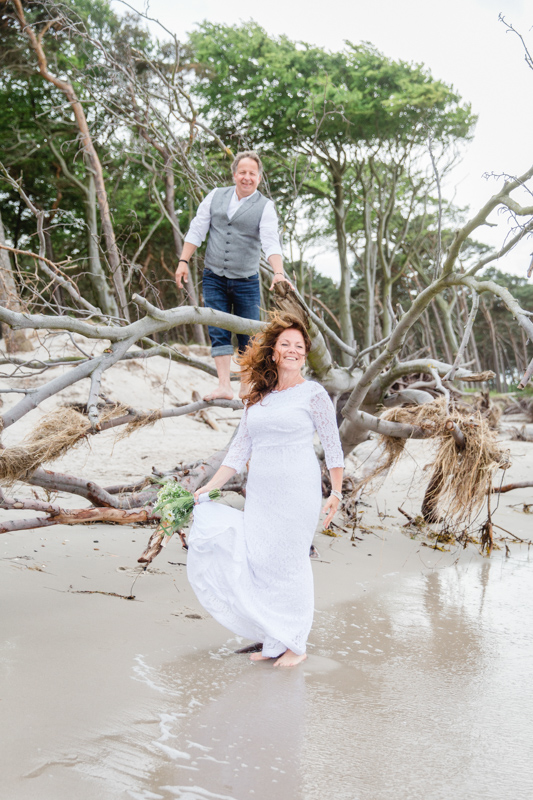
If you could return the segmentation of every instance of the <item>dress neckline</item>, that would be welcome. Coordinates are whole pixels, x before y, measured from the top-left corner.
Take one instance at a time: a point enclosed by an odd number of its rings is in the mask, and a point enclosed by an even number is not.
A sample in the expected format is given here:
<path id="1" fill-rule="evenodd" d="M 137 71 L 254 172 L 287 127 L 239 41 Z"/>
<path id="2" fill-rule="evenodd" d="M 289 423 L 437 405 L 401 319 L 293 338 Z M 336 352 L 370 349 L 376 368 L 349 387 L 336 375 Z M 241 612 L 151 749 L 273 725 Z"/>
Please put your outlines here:
<path id="1" fill-rule="evenodd" d="M 307 383 L 308 383 L 308 381 L 304 379 L 303 381 L 299 383 L 285 389 L 278 390 L 274 389 L 270 392 L 272 393 L 281 393 L 293 390 L 294 389 Z"/>

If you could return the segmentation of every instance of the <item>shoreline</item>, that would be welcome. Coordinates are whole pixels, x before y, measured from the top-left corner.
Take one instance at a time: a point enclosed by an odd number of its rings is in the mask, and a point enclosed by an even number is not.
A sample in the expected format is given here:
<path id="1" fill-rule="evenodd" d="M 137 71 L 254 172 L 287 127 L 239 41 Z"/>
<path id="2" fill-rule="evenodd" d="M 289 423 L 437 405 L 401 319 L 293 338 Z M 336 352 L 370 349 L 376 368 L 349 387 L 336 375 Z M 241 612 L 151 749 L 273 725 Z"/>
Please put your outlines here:
<path id="1" fill-rule="evenodd" d="M 399 608 L 409 607 L 411 587 L 427 582 L 450 583 L 456 574 L 465 593 L 486 573 L 505 574 L 528 564 L 530 547 L 508 542 L 510 558 L 503 546 L 488 558 L 473 545 L 434 549 L 420 534 L 411 539 L 397 506 L 416 516 L 427 478 L 420 466 L 428 460 L 428 442 L 410 440 L 399 464 L 364 494 L 355 542 L 348 527 L 338 538 L 316 533 L 314 541 L 321 558 L 312 562 L 315 581 L 315 619 L 309 642 L 309 657 L 303 666 L 279 677 L 269 664 L 251 664 L 246 657 L 231 655 L 243 642 L 208 617 L 196 600 L 186 580 L 186 554 L 176 536 L 144 573 L 136 560 L 146 547 L 151 528 L 107 525 L 59 526 L 2 534 L 0 544 L 1 657 L 2 762 L 5 794 L 14 800 L 114 800 L 119 798 L 220 797 L 243 800 L 223 767 L 205 757 L 199 774 L 210 776 L 212 794 L 164 794 L 152 787 L 177 784 L 170 771 L 178 765 L 200 785 L 186 736 L 189 723 L 200 737 L 205 714 L 224 738 L 224 725 L 239 725 L 253 740 L 248 708 L 253 707 L 270 732 L 269 704 L 279 697 L 281 717 L 306 691 L 318 709 L 322 692 L 332 692 L 331 703 L 351 703 L 352 696 L 364 701 L 367 656 L 378 664 L 387 636 L 372 619 L 372 611 L 391 597 Z M 159 422 L 118 443 L 111 432 L 93 438 L 88 449 L 72 451 L 52 465 L 53 469 L 91 477 L 103 485 L 140 477 L 152 463 L 163 469 L 213 452 L 228 441 L 238 415 L 217 408 L 218 432 L 193 416 Z M 172 368 L 156 359 L 139 369 L 127 367 L 110 376 L 106 391 L 117 401 L 135 397 L 141 410 L 190 399 L 190 388 L 211 389 L 214 380 L 187 367 Z M 525 489 L 497 497 L 493 521 L 523 539 L 532 539 L 531 516 L 520 509 L 530 501 L 531 490 Z M 504 480 L 517 482 L 533 472 L 533 447 L 525 442 L 509 442 L 513 463 Z M 300 726 L 287 717 L 286 724 L 295 741 L 305 735 L 305 721 L 315 710 L 304 702 L 292 711 Z M 309 800 L 315 797 L 304 770 L 296 783 L 285 777 L 284 792 Z M 369 468 L 376 442 L 367 443 L 348 459 L 349 471 Z M 346 626 L 372 630 L 373 649 L 346 644 Z M 60 496 L 59 505 L 82 507 L 86 503 L 76 496 Z M 36 424 L 42 411 L 37 409 L 24 420 L 26 430 Z M 2 519 L 34 515 L 26 511 L 1 511 Z M 305 761 L 305 746 L 299 756 L 313 775 L 318 763 Z M 211 707 L 211 697 L 219 697 L 224 718 Z M 63 402 L 79 399 L 72 391 L 58 398 Z M 23 497 L 32 487 L 19 485 L 14 493 Z M 242 503 L 244 499 L 226 494 L 225 502 Z M 279 724 L 270 733 L 276 742 L 281 733 Z M 113 596 L 133 593 L 135 601 Z M 360 795 L 367 800 L 389 795 Z M 424 642 L 422 625 L 416 644 Z M 4 441 L 15 438 L 8 428 Z M 353 800 L 353 793 L 335 796 Z M 294 741 L 285 744 L 293 753 Z M 345 659 L 355 659 L 348 669 Z"/>

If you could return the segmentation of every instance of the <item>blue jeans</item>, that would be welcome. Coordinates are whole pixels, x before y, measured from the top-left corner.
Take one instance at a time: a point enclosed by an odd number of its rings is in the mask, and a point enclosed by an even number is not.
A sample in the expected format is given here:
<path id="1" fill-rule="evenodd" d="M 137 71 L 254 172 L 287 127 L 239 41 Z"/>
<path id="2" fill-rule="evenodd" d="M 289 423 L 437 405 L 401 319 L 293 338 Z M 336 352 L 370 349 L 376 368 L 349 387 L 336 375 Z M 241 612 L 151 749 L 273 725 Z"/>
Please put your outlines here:
<path id="1" fill-rule="evenodd" d="M 258 274 L 248 278 L 232 279 L 217 275 L 207 268 L 203 271 L 203 292 L 204 304 L 208 307 L 249 319 L 259 320 L 260 292 Z M 213 356 L 232 355 L 234 351 L 231 341 L 232 332 L 209 326 L 208 329 L 212 347 L 211 352 Z M 248 343 L 250 337 L 245 334 L 237 334 L 239 352 L 243 351 Z"/>

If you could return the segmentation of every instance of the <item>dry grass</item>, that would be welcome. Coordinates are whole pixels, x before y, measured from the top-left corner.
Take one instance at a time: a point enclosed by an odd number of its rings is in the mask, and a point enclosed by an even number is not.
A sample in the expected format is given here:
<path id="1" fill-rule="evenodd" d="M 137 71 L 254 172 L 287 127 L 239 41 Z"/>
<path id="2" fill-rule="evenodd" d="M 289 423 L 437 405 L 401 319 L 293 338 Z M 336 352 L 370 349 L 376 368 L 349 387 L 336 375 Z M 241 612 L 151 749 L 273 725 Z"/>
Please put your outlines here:
<path id="1" fill-rule="evenodd" d="M 421 406 L 389 409 L 381 417 L 390 420 L 419 426 L 427 430 L 429 438 L 435 441 L 436 451 L 432 464 L 432 478 L 430 482 L 430 496 L 426 498 L 433 507 L 438 509 L 441 520 L 464 521 L 471 518 L 485 501 L 487 493 L 492 484 L 495 471 L 508 463 L 508 454 L 497 441 L 497 435 L 481 412 L 460 406 L 448 408 L 444 398 Z M 385 450 L 385 459 L 367 480 L 371 479 L 391 468 L 402 454 L 406 441 L 382 435 L 381 440 Z M 464 447 L 460 448 L 445 425 L 452 421 L 464 438 Z"/>
<path id="2" fill-rule="evenodd" d="M 41 418 L 37 427 L 18 445 L 0 450 L 0 480 L 6 487 L 18 480 L 25 480 L 41 465 L 56 460 L 74 447 L 82 443 L 91 431 L 91 427 L 86 416 L 73 408 L 61 407 Z M 104 422 L 114 417 L 123 415 L 126 410 L 124 406 L 115 406 L 103 411 L 100 420 Z"/>
<path id="3" fill-rule="evenodd" d="M 152 425 L 161 418 L 161 410 L 155 410 L 150 412 L 142 413 L 135 415 L 129 423 L 117 434 L 116 439 L 117 442 L 128 437 L 138 429 Z"/>
<path id="4" fill-rule="evenodd" d="M 7 486 L 18 480 L 26 478 L 42 464 L 51 462 L 61 456 L 84 439 L 89 429 L 87 418 L 75 410 L 68 408 L 61 408 L 43 417 L 40 421 L 38 427 L 32 431 L 21 444 L 13 447 L 6 448 L 0 452 L 0 478 Z"/>

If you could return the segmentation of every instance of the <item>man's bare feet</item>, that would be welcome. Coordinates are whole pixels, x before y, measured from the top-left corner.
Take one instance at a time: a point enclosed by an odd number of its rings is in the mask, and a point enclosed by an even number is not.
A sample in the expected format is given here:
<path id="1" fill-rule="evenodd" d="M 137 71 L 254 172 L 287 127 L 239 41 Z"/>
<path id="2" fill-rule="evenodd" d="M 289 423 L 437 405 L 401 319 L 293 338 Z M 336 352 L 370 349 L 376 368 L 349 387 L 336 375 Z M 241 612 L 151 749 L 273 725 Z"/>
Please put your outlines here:
<path id="1" fill-rule="evenodd" d="M 214 400 L 219 399 L 223 399 L 232 400 L 234 395 L 233 396 L 233 391 L 231 388 L 217 387 L 218 388 L 203 397 L 203 400 L 208 402 Z"/>
<path id="2" fill-rule="evenodd" d="M 257 661 L 270 660 L 270 657 L 263 656 L 261 653 L 252 653 L 248 658 L 252 661 Z"/>
<path id="3" fill-rule="evenodd" d="M 307 657 L 306 653 L 299 655 L 295 654 L 294 652 L 288 649 L 288 650 L 274 662 L 274 667 L 292 667 L 297 665 L 303 662 Z"/>

